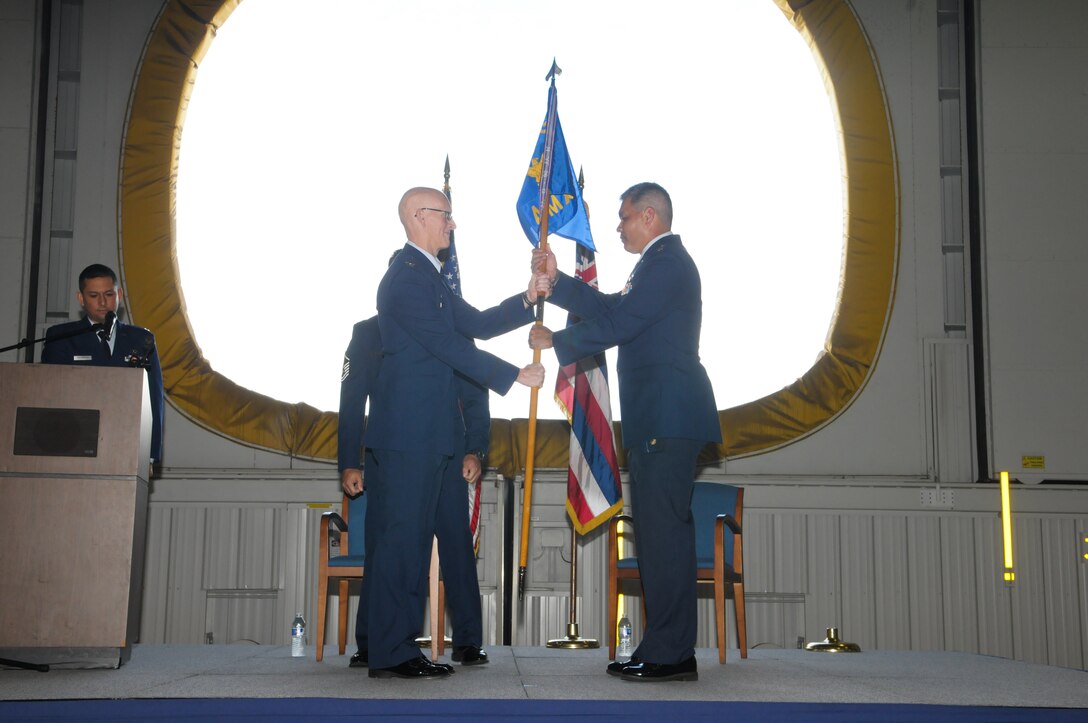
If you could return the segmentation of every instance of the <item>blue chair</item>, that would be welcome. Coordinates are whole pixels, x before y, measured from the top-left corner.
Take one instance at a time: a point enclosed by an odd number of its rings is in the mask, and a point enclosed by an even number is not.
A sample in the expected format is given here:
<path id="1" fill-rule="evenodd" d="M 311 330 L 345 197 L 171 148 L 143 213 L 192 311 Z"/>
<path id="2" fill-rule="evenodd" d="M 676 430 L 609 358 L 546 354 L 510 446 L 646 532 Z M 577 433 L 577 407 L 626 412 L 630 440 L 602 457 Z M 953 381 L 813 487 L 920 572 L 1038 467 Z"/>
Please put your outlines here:
<path id="1" fill-rule="evenodd" d="M 743 488 L 708 482 L 695 482 L 692 503 L 696 537 L 697 581 L 713 583 L 715 594 L 715 614 L 720 664 L 725 662 L 726 629 L 725 624 L 725 599 L 733 597 L 738 644 L 741 658 L 747 658 L 743 578 L 742 522 L 743 512 Z M 633 555 L 619 558 L 618 540 L 631 534 L 626 530 L 620 531 L 620 525 L 627 523 L 628 527 L 635 527 L 629 515 L 618 515 L 610 522 L 608 540 L 608 595 L 607 628 L 609 632 L 609 659 L 614 661 L 616 654 L 618 593 L 621 579 L 640 579 L 637 557 Z"/>
<path id="2" fill-rule="evenodd" d="M 363 580 L 366 556 L 364 528 L 366 518 L 367 496 L 365 492 L 353 498 L 343 495 L 341 513 L 327 512 L 322 515 L 319 531 L 319 574 L 317 624 L 315 644 L 317 661 L 322 661 L 325 636 L 325 625 L 328 589 L 330 580 L 338 582 L 338 651 L 341 656 L 345 654 L 348 623 L 348 587 L 351 580 Z M 439 585 L 437 626 L 441 632 L 445 627 L 444 583 L 440 580 Z M 440 636 L 438 644 L 439 654 L 444 651 L 444 637 Z M 341 551 L 346 550 L 346 554 L 332 554 L 333 549 Z"/>
<path id="3" fill-rule="evenodd" d="M 328 511 L 322 515 L 319 533 L 319 575 L 317 623 L 315 644 L 317 661 L 322 661 L 325 636 L 325 625 L 329 580 L 336 580 L 339 584 L 338 649 L 341 656 L 345 654 L 348 623 L 348 584 L 353 579 L 361 580 L 365 571 L 365 545 L 364 530 L 367 496 L 365 492 L 352 499 L 344 495 L 340 514 Z M 346 554 L 331 555 L 330 550 L 334 547 L 340 551 L 347 550 Z M 354 532 L 349 533 L 349 520 L 355 520 Z"/>

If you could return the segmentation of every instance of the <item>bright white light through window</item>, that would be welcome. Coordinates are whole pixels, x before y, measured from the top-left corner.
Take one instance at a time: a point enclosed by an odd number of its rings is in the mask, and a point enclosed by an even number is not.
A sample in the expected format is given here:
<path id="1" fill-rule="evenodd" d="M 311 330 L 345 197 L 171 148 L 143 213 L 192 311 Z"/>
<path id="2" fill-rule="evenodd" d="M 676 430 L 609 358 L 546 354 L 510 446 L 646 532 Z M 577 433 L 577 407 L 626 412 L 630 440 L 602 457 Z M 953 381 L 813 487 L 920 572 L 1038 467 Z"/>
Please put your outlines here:
<path id="1" fill-rule="evenodd" d="M 636 0 L 550 3 L 546 14 L 530 2 L 262 0 L 239 4 L 202 60 L 184 125 L 177 192 L 177 252 L 181 283 L 195 338 L 212 367 L 237 383 L 280 400 L 337 410 L 341 360 L 354 323 L 374 314 L 376 290 L 391 252 L 405 243 L 395 208 L 403 191 L 418 184 L 441 188 L 448 153 L 463 286 L 467 301 L 482 309 L 526 288 L 531 247 L 519 227 L 515 205 L 545 111 L 548 70 L 554 56 L 564 72 L 558 79 L 559 112 L 572 159 L 583 168 L 602 290 L 619 291 L 637 258 L 624 252 L 615 233 L 619 193 L 638 181 L 660 182 L 674 198 L 674 225 L 701 270 L 703 290 L 702 354 L 721 410 L 775 392 L 808 370 L 822 350 L 838 292 L 843 220 L 839 148 L 832 108 L 810 50 L 770 0 L 659 3 Z M 526 328 L 479 346 L 519 366 L 531 361 Z M 491 394 L 493 417 L 527 417 L 529 392 L 517 384 L 505 398 Z M 544 353 L 548 374 L 538 416 L 559 417 L 550 399 L 557 365 L 551 352 Z M 573 242 L 552 237 L 561 268 L 573 272 Z M 544 324 L 561 329 L 566 313 L 549 305 Z M 613 381 L 613 414 L 620 414 Z"/>

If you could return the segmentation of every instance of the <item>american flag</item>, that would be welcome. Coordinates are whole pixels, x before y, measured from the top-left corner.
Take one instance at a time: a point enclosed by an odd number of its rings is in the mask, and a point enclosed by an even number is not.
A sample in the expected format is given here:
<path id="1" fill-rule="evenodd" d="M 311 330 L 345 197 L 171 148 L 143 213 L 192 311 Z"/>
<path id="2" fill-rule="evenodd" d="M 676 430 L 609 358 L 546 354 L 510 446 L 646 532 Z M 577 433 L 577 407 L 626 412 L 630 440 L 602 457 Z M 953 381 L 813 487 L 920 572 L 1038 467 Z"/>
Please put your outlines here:
<path id="1" fill-rule="evenodd" d="M 478 555 L 480 542 L 480 509 L 482 489 L 482 479 L 472 483 L 468 483 L 468 517 L 474 552 Z M 462 294 L 458 260 L 455 246 L 453 230 L 450 234 L 450 244 L 447 251 L 447 255 L 441 269 L 442 277 L 453 293 L 461 298 Z M 447 182 L 443 190 L 448 199 L 452 201 L 448 179 L 449 167 L 447 158 L 446 173 Z"/>
<path id="2" fill-rule="evenodd" d="M 614 441 L 605 355 L 601 353 L 560 368 L 556 384 L 555 399 L 564 412 L 571 427 L 567 493 L 567 511 L 578 534 L 585 534 L 609 519 L 623 508 L 622 491 Z M 594 251 L 576 243 L 576 277 L 596 289 L 598 285 Z M 569 314 L 567 326 L 577 322 L 577 318 Z"/>

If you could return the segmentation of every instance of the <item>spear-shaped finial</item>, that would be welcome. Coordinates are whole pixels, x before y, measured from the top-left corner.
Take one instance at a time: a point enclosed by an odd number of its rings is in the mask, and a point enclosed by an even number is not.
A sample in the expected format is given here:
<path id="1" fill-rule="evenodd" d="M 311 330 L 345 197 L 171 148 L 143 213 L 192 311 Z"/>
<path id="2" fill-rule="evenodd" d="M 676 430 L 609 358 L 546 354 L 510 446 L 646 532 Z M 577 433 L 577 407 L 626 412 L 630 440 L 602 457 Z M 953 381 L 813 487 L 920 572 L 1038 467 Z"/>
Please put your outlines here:
<path id="1" fill-rule="evenodd" d="M 579 172 L 577 182 L 580 190 L 584 190 L 585 186 L 584 177 L 583 167 L 580 165 Z M 590 215 L 589 208 L 588 204 L 583 197 L 583 204 L 586 210 L 587 218 L 588 219 Z"/>
<path id="2" fill-rule="evenodd" d="M 447 198 L 450 198 L 450 186 L 449 182 L 450 176 L 450 165 L 448 153 L 445 160 L 444 173 L 444 184 L 443 191 Z"/>
<path id="3" fill-rule="evenodd" d="M 555 59 L 553 56 L 553 63 L 547 75 L 546 76 L 545 80 L 553 80 L 554 76 L 561 75 L 562 71 L 557 64 Z"/>

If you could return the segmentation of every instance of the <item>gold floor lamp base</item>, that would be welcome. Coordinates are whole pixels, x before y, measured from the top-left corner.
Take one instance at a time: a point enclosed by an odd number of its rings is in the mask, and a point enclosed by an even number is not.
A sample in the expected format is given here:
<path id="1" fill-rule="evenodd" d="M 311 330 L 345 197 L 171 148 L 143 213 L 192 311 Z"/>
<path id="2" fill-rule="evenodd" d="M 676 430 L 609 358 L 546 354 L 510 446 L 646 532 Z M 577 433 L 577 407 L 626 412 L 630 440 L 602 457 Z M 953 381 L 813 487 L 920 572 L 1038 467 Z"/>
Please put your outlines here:
<path id="1" fill-rule="evenodd" d="M 579 635 L 578 623 L 568 623 L 567 628 L 567 637 L 558 639 L 549 640 L 545 646 L 549 648 L 576 649 L 593 649 L 601 647 L 599 643 L 596 639 L 581 638 Z"/>

